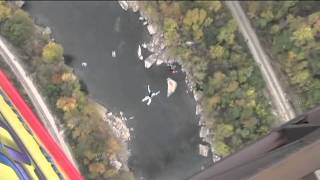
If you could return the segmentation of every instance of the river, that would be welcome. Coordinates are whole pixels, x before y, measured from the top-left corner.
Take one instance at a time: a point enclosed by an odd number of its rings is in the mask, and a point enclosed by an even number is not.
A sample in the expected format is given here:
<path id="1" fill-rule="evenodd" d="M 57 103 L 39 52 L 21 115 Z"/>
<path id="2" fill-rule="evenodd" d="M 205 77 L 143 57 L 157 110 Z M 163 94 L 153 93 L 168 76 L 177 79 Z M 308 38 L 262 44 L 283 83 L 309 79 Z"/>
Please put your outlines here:
<path id="1" fill-rule="evenodd" d="M 59 1 L 55 2 L 47 1 L 29 1 L 25 7 L 38 24 L 51 27 L 55 40 L 64 46 L 65 54 L 72 58 L 69 65 L 73 67 L 75 72 L 86 85 L 91 97 L 115 112 L 123 111 L 128 116 L 134 116 L 134 119 L 127 121 L 129 128 L 133 128 L 132 139 L 129 143 L 131 154 L 129 161 L 129 166 L 134 172 L 137 179 L 160 180 L 176 180 L 185 179 L 199 171 L 202 165 L 207 164 L 212 160 L 198 155 L 198 145 L 201 141 L 199 135 L 198 118 L 195 114 L 195 103 L 192 93 L 186 93 L 185 74 L 180 71 L 173 75 L 169 73 L 168 69 L 165 65 L 155 66 L 145 70 L 143 62 L 138 59 L 137 52 L 138 44 L 145 42 L 149 39 L 146 28 L 139 19 L 139 13 L 126 12 L 121 9 L 117 2 L 92 1 L 88 2 L 82 1 L 75 2 Z M 147 84 L 149 84 L 152 90 L 160 90 L 160 95 L 153 98 L 150 107 L 140 101 L 147 94 Z M 176 92 L 169 98 L 165 97 L 167 87 L 166 80 L 167 76 L 177 81 L 178 85 Z M 114 49 L 117 53 L 117 57 L 113 58 L 110 54 Z M 81 66 L 81 62 L 87 62 L 87 68 Z M 143 55 L 147 56 L 148 52 L 143 51 Z"/>

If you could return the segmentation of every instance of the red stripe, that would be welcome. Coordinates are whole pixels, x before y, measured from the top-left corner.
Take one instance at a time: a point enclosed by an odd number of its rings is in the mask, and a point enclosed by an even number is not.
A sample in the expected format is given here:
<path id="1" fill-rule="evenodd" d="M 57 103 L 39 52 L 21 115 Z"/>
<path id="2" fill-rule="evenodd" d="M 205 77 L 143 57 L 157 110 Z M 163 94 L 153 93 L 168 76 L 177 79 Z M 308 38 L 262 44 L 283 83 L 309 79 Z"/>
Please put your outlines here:
<path id="1" fill-rule="evenodd" d="M 19 111 L 23 117 L 27 122 L 29 126 L 36 135 L 40 140 L 54 160 L 63 171 L 67 175 L 69 179 L 74 180 L 82 180 L 84 179 L 81 175 L 77 168 L 70 162 L 66 155 L 58 145 L 36 116 L 25 102 L 16 89 L 12 84 L 3 71 L 0 70 L 0 86 L 5 92 L 11 100 L 12 102 Z"/>

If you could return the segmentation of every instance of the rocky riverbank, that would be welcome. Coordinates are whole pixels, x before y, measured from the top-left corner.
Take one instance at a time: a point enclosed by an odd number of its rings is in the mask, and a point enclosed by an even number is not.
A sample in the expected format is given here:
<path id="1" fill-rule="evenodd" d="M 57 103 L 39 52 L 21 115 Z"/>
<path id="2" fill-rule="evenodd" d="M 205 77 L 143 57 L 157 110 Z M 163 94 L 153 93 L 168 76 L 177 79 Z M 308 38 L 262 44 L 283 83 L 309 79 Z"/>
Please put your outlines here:
<path id="1" fill-rule="evenodd" d="M 112 130 L 113 134 L 121 141 L 122 148 L 123 147 L 121 152 L 115 157 L 111 157 L 109 160 L 111 165 L 118 170 L 123 169 L 127 171 L 129 170 L 127 164 L 128 166 L 128 160 L 129 154 L 128 145 L 127 143 L 130 139 L 130 134 L 125 122 L 127 119 L 123 114 L 121 111 L 119 115 L 114 114 L 103 106 L 98 103 L 93 101 L 92 103 L 94 103 L 100 114 L 103 118 L 104 121 L 108 123 L 108 124 Z"/>
<path id="2" fill-rule="evenodd" d="M 169 51 L 165 44 L 164 35 L 160 28 L 157 24 L 153 23 L 145 12 L 143 8 L 139 5 L 140 1 L 118 1 L 120 5 L 125 11 L 130 10 L 134 12 L 139 12 L 140 16 L 139 20 L 145 21 L 143 24 L 147 26 L 148 31 L 151 36 L 151 41 L 147 43 L 147 48 L 152 54 L 144 60 L 150 68 L 153 64 L 160 65 L 165 62 L 168 65 L 175 63 L 181 64 L 181 71 L 186 73 L 186 77 L 185 81 L 188 87 L 188 91 L 193 92 L 194 98 L 196 102 L 196 113 L 200 118 L 199 122 L 200 130 L 199 136 L 203 139 L 203 141 L 209 144 L 211 149 L 213 161 L 215 162 L 221 159 L 215 155 L 215 150 L 213 146 L 211 141 L 213 133 L 209 131 L 209 130 L 206 126 L 204 117 L 202 115 L 203 110 L 200 104 L 204 95 L 200 92 L 195 90 L 196 85 L 192 79 L 191 75 L 187 68 L 185 68 L 184 64 L 179 57 L 172 57 L 169 55 Z M 199 154 L 206 156 L 208 153 L 201 153 L 206 151 L 207 145 L 199 144 Z M 185 42 L 188 44 L 193 42 Z"/>

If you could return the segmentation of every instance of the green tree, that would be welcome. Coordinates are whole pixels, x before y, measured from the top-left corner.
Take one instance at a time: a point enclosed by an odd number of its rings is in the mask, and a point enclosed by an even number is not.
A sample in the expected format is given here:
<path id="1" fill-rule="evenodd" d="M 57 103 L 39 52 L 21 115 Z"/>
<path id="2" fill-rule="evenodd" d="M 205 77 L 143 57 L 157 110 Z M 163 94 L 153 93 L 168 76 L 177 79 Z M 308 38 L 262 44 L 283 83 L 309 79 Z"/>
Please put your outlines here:
<path id="1" fill-rule="evenodd" d="M 314 40 L 314 35 L 312 31 L 312 28 L 311 27 L 306 25 L 302 25 L 300 28 L 293 32 L 293 37 L 290 39 L 294 41 L 297 46 L 300 46 L 306 43 Z"/>
<path id="2" fill-rule="evenodd" d="M 211 57 L 215 59 L 219 59 L 223 57 L 224 56 L 226 52 L 224 51 L 226 51 L 225 48 L 220 45 L 213 45 L 215 46 L 211 46 L 210 49 L 210 53 Z M 221 60 L 223 60 L 222 58 Z"/>
<path id="3" fill-rule="evenodd" d="M 215 133 L 217 137 L 217 139 L 222 139 L 230 137 L 232 134 L 233 136 L 234 128 L 232 125 L 228 124 L 220 123 L 222 124 L 218 124 L 216 128 L 216 132 Z"/>
<path id="4" fill-rule="evenodd" d="M 306 84 L 310 78 L 311 76 L 310 72 L 308 71 L 310 70 L 305 69 L 307 70 L 304 70 L 296 72 L 296 73 L 292 78 L 292 82 L 293 84 L 297 84 L 301 86 Z"/>
<path id="5" fill-rule="evenodd" d="M 27 42 L 33 38 L 34 34 L 34 27 L 33 22 L 29 15 L 25 12 L 22 10 L 16 10 L 13 15 L 6 21 L 5 22 L 2 27 L 2 32 L 6 38 L 7 37 L 14 44 L 20 47 L 23 47 Z"/>
<path id="6" fill-rule="evenodd" d="M 183 20 L 184 28 L 189 31 L 191 31 L 193 36 L 194 40 L 200 40 L 203 36 L 203 28 L 208 26 L 212 23 L 213 19 L 207 16 L 207 12 L 203 9 L 194 8 L 196 9 L 188 10 Z"/>
<path id="7" fill-rule="evenodd" d="M 214 144 L 215 152 L 218 155 L 224 157 L 228 155 L 229 153 L 230 155 L 231 150 L 229 146 L 222 141 L 218 141 L 213 143 Z"/>
<path id="8" fill-rule="evenodd" d="M 54 101 L 60 96 L 61 91 L 59 87 L 55 85 L 51 84 L 47 86 L 46 91 L 47 97 L 49 97 L 49 99 L 51 103 L 51 104 L 55 102 Z"/>
<path id="9" fill-rule="evenodd" d="M 176 45 L 179 38 L 179 34 L 177 32 L 178 28 L 178 24 L 177 23 L 174 19 L 170 18 L 165 18 L 164 21 L 164 26 L 163 28 L 164 32 L 164 36 L 166 43 L 168 46 L 172 45 Z"/>
<path id="10" fill-rule="evenodd" d="M 220 30 L 217 38 L 220 43 L 225 42 L 230 45 L 233 45 L 235 40 L 235 32 L 237 29 L 237 25 L 235 20 L 233 19 L 232 19 L 228 21 L 227 25 L 221 28 Z"/>

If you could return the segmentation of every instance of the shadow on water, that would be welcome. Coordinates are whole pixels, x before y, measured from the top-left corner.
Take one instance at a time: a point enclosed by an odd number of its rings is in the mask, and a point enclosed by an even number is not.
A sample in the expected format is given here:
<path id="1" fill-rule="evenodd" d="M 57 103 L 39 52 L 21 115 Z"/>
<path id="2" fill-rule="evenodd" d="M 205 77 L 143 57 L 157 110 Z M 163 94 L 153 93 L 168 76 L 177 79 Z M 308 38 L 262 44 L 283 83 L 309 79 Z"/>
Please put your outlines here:
<path id="1" fill-rule="evenodd" d="M 64 54 L 64 63 L 69 66 L 72 66 L 72 64 L 74 61 L 74 57 L 72 55 L 68 54 Z"/>
<path id="2" fill-rule="evenodd" d="M 67 66 L 72 67 L 74 62 L 75 61 L 74 56 L 73 56 L 69 54 L 64 54 L 64 62 Z M 87 85 L 83 79 L 79 79 L 80 86 L 80 90 L 84 92 L 87 96 L 89 93 L 88 87 Z"/>
<path id="3" fill-rule="evenodd" d="M 80 85 L 80 90 L 83 91 L 87 96 L 89 93 L 89 91 L 87 85 L 84 81 L 85 80 L 80 79 L 79 81 Z"/>

